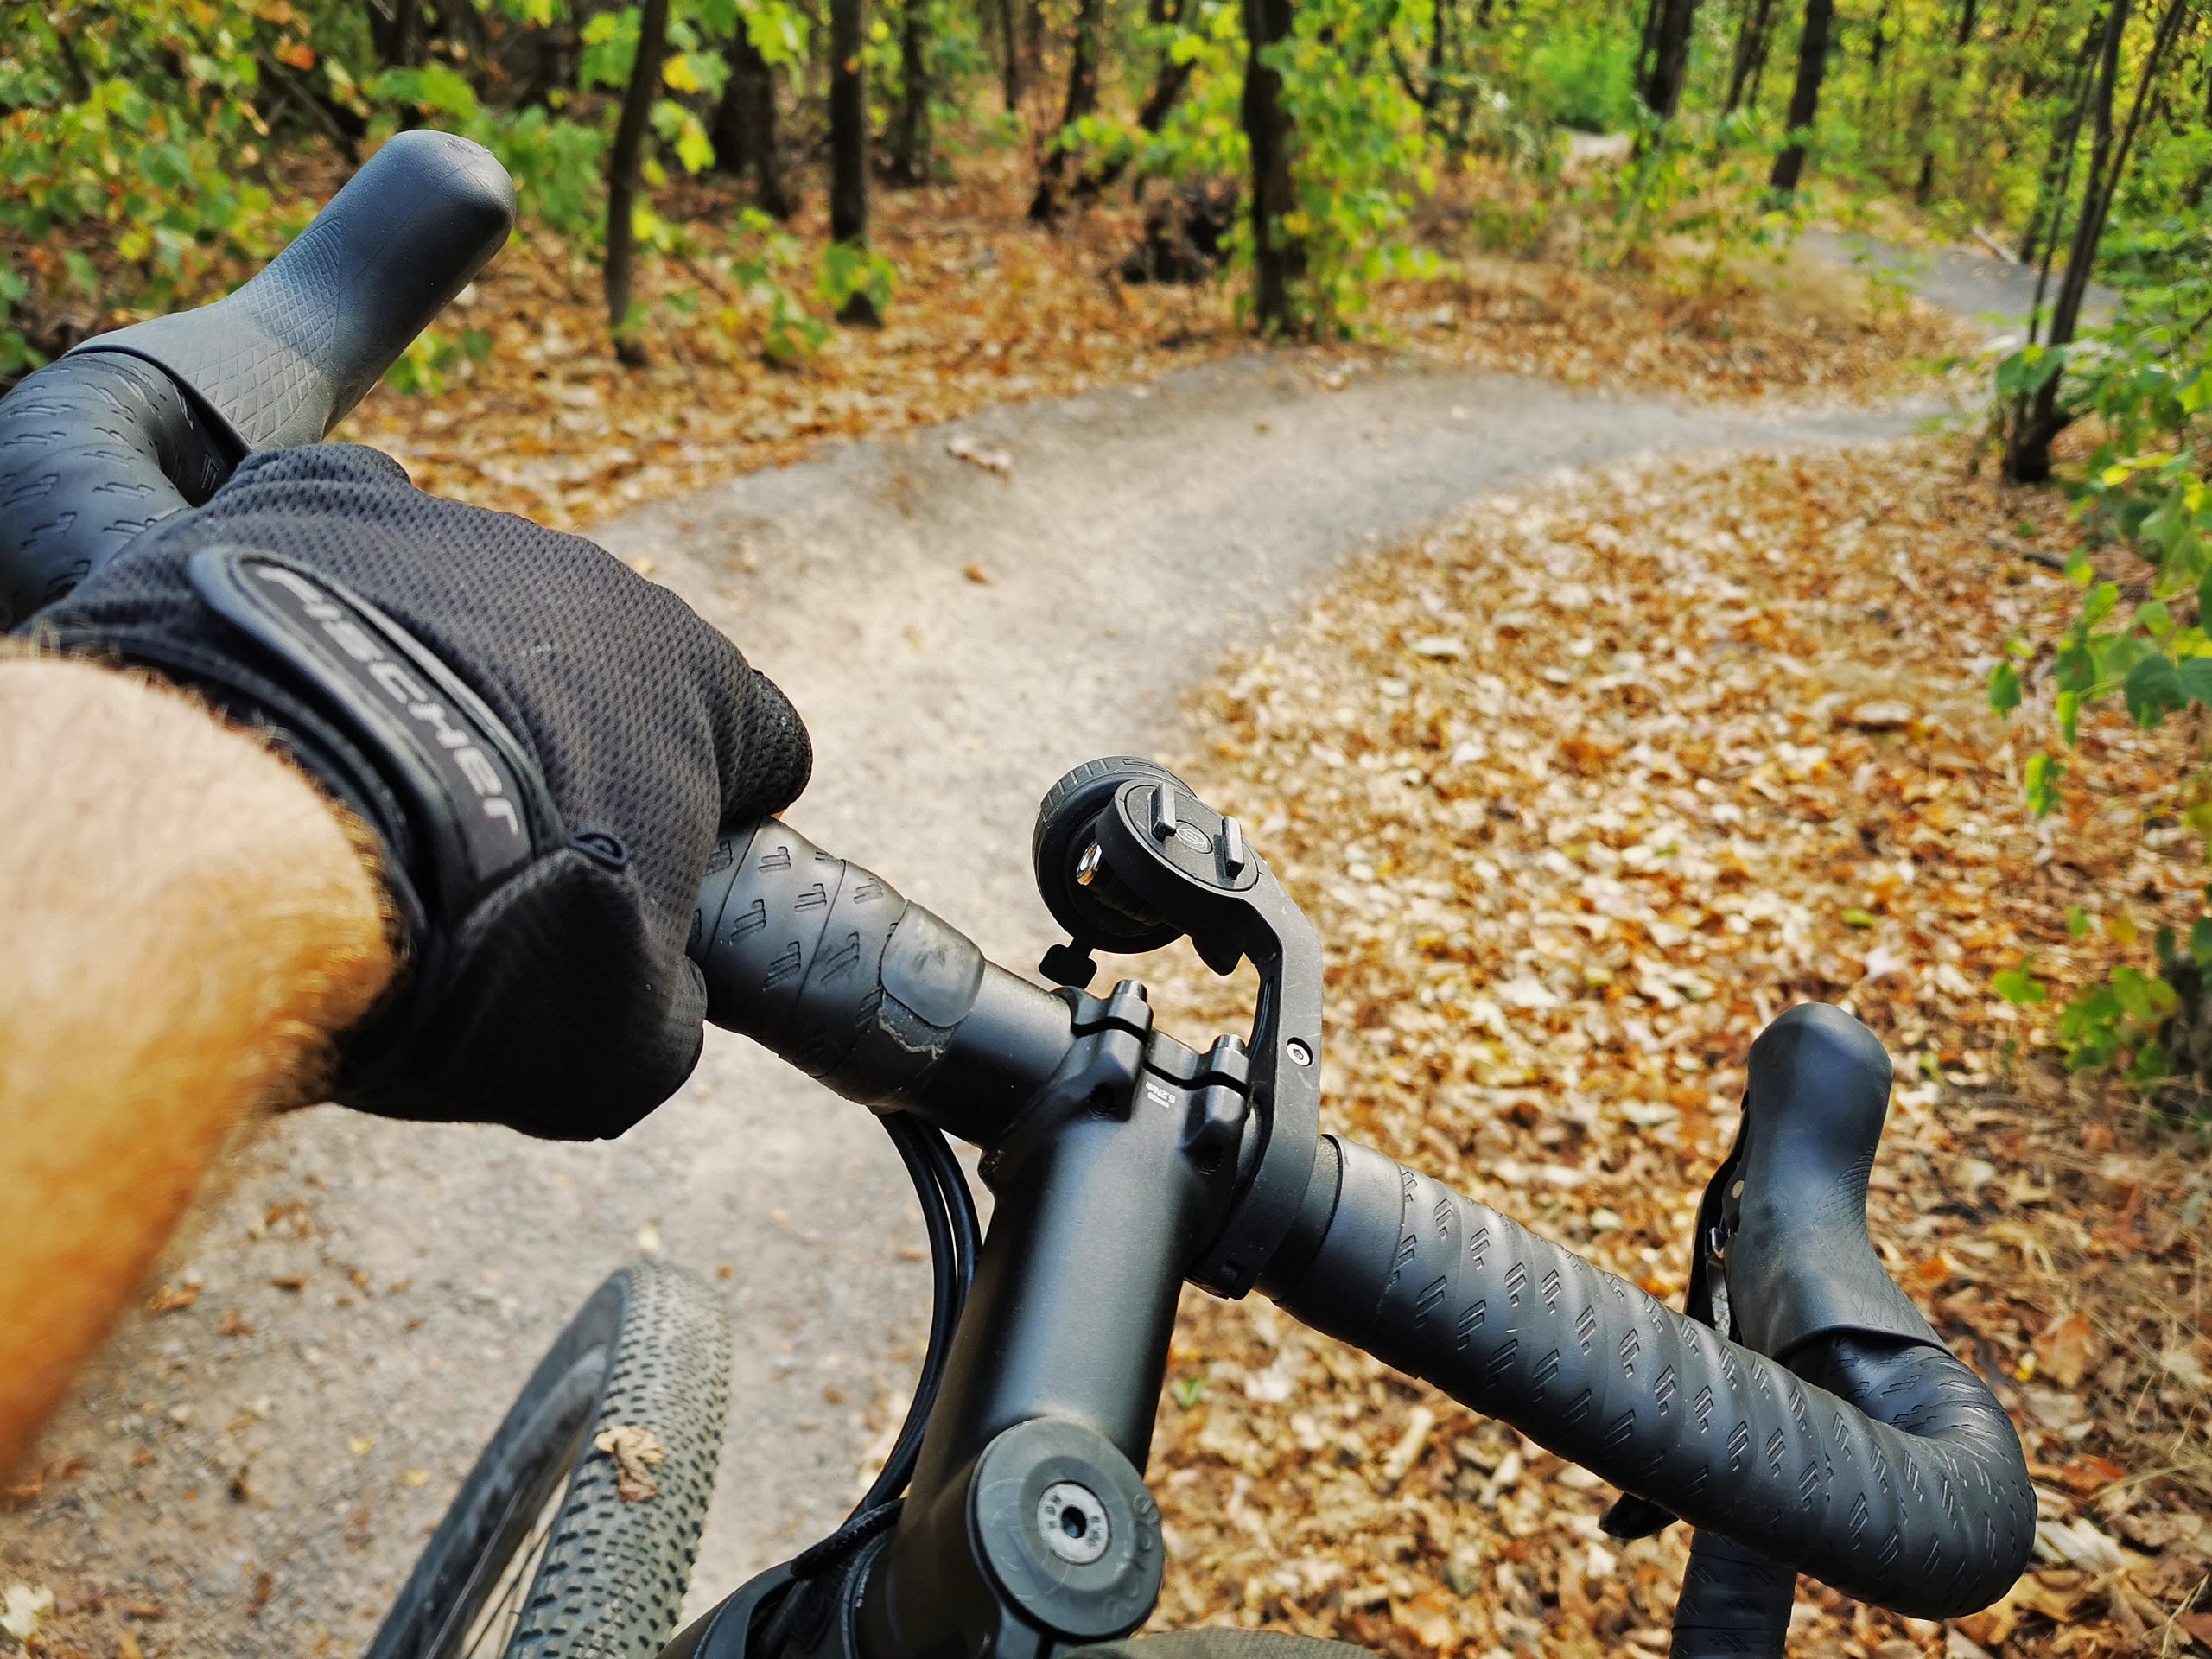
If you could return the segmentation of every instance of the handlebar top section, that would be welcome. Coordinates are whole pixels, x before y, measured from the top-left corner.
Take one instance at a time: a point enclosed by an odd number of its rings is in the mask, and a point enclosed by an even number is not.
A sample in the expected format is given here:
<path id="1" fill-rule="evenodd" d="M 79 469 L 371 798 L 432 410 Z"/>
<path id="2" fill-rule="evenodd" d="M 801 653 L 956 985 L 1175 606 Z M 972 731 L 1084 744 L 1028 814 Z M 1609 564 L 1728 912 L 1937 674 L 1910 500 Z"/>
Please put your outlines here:
<path id="1" fill-rule="evenodd" d="M 155 524 L 209 499 L 248 452 L 321 441 L 502 245 L 513 224 L 512 184 L 489 151 L 453 135 L 418 130 L 394 137 L 344 187 L 296 241 L 239 289 L 213 304 L 99 335 L 27 378 L 0 402 L 0 632 L 14 627 L 67 592 Z"/>
<path id="2" fill-rule="evenodd" d="M 243 287 L 212 305 L 134 325 L 86 341 L 73 354 L 124 352 L 164 370 L 230 437 L 237 454 L 318 442 L 354 407 L 415 338 L 497 252 L 512 230 L 516 203 L 512 181 L 488 150 L 454 135 L 420 129 L 395 136 L 354 175 L 299 238 Z"/>

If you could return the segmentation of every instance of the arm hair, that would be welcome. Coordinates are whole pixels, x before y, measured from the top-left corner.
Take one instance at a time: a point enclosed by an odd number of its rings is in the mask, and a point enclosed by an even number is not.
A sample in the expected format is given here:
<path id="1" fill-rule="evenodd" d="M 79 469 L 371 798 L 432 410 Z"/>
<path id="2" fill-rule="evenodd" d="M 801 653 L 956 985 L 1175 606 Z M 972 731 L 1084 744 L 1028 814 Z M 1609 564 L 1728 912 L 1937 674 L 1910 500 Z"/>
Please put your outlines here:
<path id="1" fill-rule="evenodd" d="M 135 1294 L 224 1139 L 250 1111 L 315 1097 L 334 1036 L 363 1015 L 393 975 L 394 959 L 368 836 L 286 761 L 188 697 L 137 675 L 54 656 L 0 654 L 0 1141 L 12 1166 L 13 1213 L 0 1242 L 0 1328 L 11 1332 L 9 1362 L 0 1367 L 0 1474 L 16 1464 L 124 1304 Z"/>

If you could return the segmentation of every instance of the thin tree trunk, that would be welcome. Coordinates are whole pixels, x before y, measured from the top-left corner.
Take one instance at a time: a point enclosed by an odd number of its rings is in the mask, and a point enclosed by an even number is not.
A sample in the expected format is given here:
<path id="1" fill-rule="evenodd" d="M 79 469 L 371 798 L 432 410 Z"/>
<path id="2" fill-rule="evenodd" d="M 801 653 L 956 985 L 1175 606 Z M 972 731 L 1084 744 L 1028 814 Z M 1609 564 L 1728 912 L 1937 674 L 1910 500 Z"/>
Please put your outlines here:
<path id="1" fill-rule="evenodd" d="M 929 118 L 930 86 L 927 67 L 928 39 L 926 0 L 902 0 L 901 35 L 900 101 L 896 119 L 890 172 L 896 182 L 918 186 L 928 178 L 930 143 Z"/>
<path id="2" fill-rule="evenodd" d="M 1768 50 L 1774 0 L 1751 0 L 1745 12 L 1732 58 L 1730 79 L 1724 104 L 1723 114 L 1732 114 L 1745 104 L 1746 91 L 1753 85 L 1756 70 L 1763 64 Z"/>
<path id="3" fill-rule="evenodd" d="M 630 366 L 642 366 L 646 359 L 631 321 L 634 247 L 634 213 L 643 144 L 652 106 L 658 93 L 667 35 L 669 0 L 643 0 L 635 62 L 624 98 L 608 162 L 608 210 L 603 279 L 610 327 L 619 360 Z"/>
<path id="4" fill-rule="evenodd" d="M 1789 129 L 1795 136 L 1777 158 L 1770 176 L 1770 189 L 1786 197 L 1797 188 L 1805 162 L 1807 145 L 1802 135 L 1816 119 L 1834 14 L 1834 0 L 1808 0 L 1799 47 L 1796 79 L 1788 114 Z"/>
<path id="5" fill-rule="evenodd" d="M 413 62 L 421 0 L 396 0 L 391 10 L 386 11 L 378 0 L 369 0 L 368 10 L 369 31 L 381 62 L 387 67 L 404 66 Z"/>
<path id="6" fill-rule="evenodd" d="M 1294 325 L 1290 286 L 1304 271 L 1303 244 L 1286 229 L 1284 221 L 1294 207 L 1290 121 L 1283 103 L 1281 73 L 1262 60 L 1268 49 L 1291 36 L 1294 0 L 1242 0 L 1248 48 L 1240 114 L 1251 156 L 1251 219 L 1254 238 L 1254 314 L 1262 333 L 1281 333 Z"/>
<path id="7" fill-rule="evenodd" d="M 2127 0 L 2115 0 L 2101 53 L 2091 157 L 2065 270 L 2054 306 L 2048 342 L 2053 348 L 2070 345 L 2077 333 L 2081 308 L 2092 277 L 2099 246 L 2164 59 L 2183 22 L 2188 0 L 2170 0 L 2142 66 L 2126 126 L 2114 146 L 2113 114 Z M 2041 385 L 2024 416 L 2016 411 L 2015 428 L 2006 456 L 2006 475 L 2017 482 L 2041 482 L 2050 477 L 2050 444 L 2072 418 L 2059 405 L 2062 375 L 2055 373 Z"/>
<path id="8" fill-rule="evenodd" d="M 718 170 L 735 175 L 753 174 L 758 207 L 778 220 L 787 220 L 794 211 L 781 163 L 775 79 L 772 68 L 752 39 L 741 17 L 730 48 L 728 77 L 717 107 L 711 132 Z"/>
<path id="9" fill-rule="evenodd" d="M 832 241 L 865 247 L 867 228 L 867 159 L 868 119 L 862 50 L 865 35 L 864 0 L 830 0 L 830 107 L 831 148 L 830 226 Z M 849 296 L 840 314 L 842 321 L 870 324 L 881 321 L 872 301 L 861 292 Z"/>
<path id="10" fill-rule="evenodd" d="M 1936 100 L 1934 86 L 1924 82 L 1916 113 L 1921 137 L 1922 159 L 1913 193 L 1917 203 L 1925 207 L 1932 200 L 1937 168 L 1933 133 Z M 1959 18 L 1953 40 L 1946 104 L 1954 111 L 1958 107 L 1959 89 L 1963 86 L 1967 72 L 1967 52 L 1974 34 L 1976 22 L 1976 0 L 1961 0 Z"/>
<path id="11" fill-rule="evenodd" d="M 1021 90 L 1020 49 L 1018 42 L 1015 0 L 996 0 L 1003 50 L 1001 80 L 1005 110 L 1010 115 L 1018 112 Z"/>
<path id="12" fill-rule="evenodd" d="M 1650 76 L 1668 0 L 1647 0 L 1641 29 L 1635 73 L 1636 85 L 1641 90 Z"/>
<path id="13" fill-rule="evenodd" d="M 1058 212 L 1058 194 L 1069 155 L 1064 131 L 1096 109 L 1098 85 L 1096 36 L 1101 0 L 1078 0 L 1073 24 L 1068 87 L 1060 127 L 1049 142 L 1040 166 L 1039 180 L 1028 209 L 1028 217 L 1038 222 L 1050 222 Z"/>
<path id="14" fill-rule="evenodd" d="M 2064 113 L 2055 127 L 2045 162 L 2039 176 L 2038 191 L 2018 256 L 2021 264 L 2037 263 L 2038 248 L 2049 235 L 2054 250 L 2057 227 L 2063 220 L 2063 200 L 2070 186 L 2071 168 L 2082 123 L 2086 118 L 2088 81 L 2096 60 L 2089 47 L 2099 33 L 2100 24 L 2093 19 L 2075 56 L 2075 69 Z M 2037 294 L 2037 310 L 2040 311 L 2041 287 Z"/>
<path id="15" fill-rule="evenodd" d="M 1173 50 L 1163 48 L 1152 86 L 1135 118 L 1139 130 L 1149 136 L 1159 133 L 1190 80 L 1194 65 L 1190 60 L 1179 60 Z M 1125 155 L 1087 171 L 1074 183 L 1073 194 L 1093 199 L 1116 181 L 1127 169 L 1131 157 Z M 1192 0 L 1148 0 L 1148 20 L 1154 29 L 1180 29 L 1188 22 Z"/>
<path id="16" fill-rule="evenodd" d="M 1653 0 L 1656 27 L 1651 27 L 1648 71 L 1638 89 L 1645 105 L 1659 121 L 1670 121 L 1675 115 L 1688 76 L 1698 0 Z"/>

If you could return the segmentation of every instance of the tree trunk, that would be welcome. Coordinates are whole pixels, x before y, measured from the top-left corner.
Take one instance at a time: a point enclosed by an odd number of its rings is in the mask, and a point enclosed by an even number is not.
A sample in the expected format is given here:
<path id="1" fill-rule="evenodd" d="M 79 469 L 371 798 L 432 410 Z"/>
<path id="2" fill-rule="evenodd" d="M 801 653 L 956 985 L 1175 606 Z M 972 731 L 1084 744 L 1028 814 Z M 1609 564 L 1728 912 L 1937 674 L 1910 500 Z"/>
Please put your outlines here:
<path id="1" fill-rule="evenodd" d="M 829 39 L 830 62 L 829 99 L 831 154 L 830 216 L 833 241 L 864 241 L 866 234 L 867 208 L 866 173 L 867 129 L 866 86 L 861 57 L 864 35 L 864 0 L 830 0 Z"/>
<path id="2" fill-rule="evenodd" d="M 1933 198 L 1937 162 L 1931 132 L 1936 100 L 1933 85 L 1924 85 L 1917 112 L 1921 133 L 1922 159 L 1913 193 L 1916 202 L 1925 207 Z M 1958 89 L 1964 85 L 1967 69 L 1967 53 L 1976 27 L 1976 0 L 1961 0 L 1958 22 L 1954 35 L 1948 78 L 1948 94 L 1944 101 L 1953 111 L 1958 107 Z"/>
<path id="3" fill-rule="evenodd" d="M 1659 121 L 1669 121 L 1675 115 L 1688 76 L 1698 0 L 1654 0 L 1655 22 L 1651 27 L 1648 71 L 1638 89 L 1645 105 Z"/>
<path id="4" fill-rule="evenodd" d="M 1750 0 L 1740 24 L 1732 58 L 1730 80 L 1724 105 L 1723 114 L 1732 114 L 1745 104 L 1747 91 L 1754 82 L 1756 70 L 1764 64 L 1768 49 L 1774 0 Z"/>
<path id="5" fill-rule="evenodd" d="M 1668 0 L 1646 0 L 1635 68 L 1635 81 L 1640 91 L 1649 77 Z"/>
<path id="6" fill-rule="evenodd" d="M 1192 77 L 1193 64 L 1187 60 L 1179 60 L 1172 50 L 1164 48 L 1150 89 L 1135 118 L 1139 130 L 1148 136 L 1159 133 Z M 1124 156 L 1085 172 L 1073 185 L 1074 194 L 1093 199 L 1116 182 L 1126 170 L 1131 157 Z M 1150 0 L 1147 9 L 1149 22 L 1155 29 L 1179 29 L 1186 25 L 1192 10 L 1192 0 Z"/>
<path id="7" fill-rule="evenodd" d="M 996 0 L 1003 50 L 1001 70 L 1003 101 L 1006 111 L 1011 116 L 1019 111 L 1021 88 L 1020 48 L 1018 44 L 1015 0 Z"/>
<path id="8" fill-rule="evenodd" d="M 1248 48 L 1240 114 L 1251 156 L 1251 217 L 1254 238 L 1254 314 L 1262 333 L 1279 334 L 1293 327 L 1291 285 L 1304 271 L 1303 244 L 1287 232 L 1283 222 L 1294 207 L 1289 118 L 1283 105 L 1281 73 L 1262 60 L 1267 50 L 1291 36 L 1294 0 L 1242 0 Z"/>
<path id="9" fill-rule="evenodd" d="M 1023 59 L 1028 71 L 1033 76 L 1041 75 L 1043 67 L 1046 25 L 1042 0 L 1026 0 L 1023 14 Z"/>
<path id="10" fill-rule="evenodd" d="M 396 0 L 388 12 L 378 0 L 369 0 L 368 11 L 369 31 L 381 63 L 390 67 L 410 64 L 414 60 L 421 0 Z"/>
<path id="11" fill-rule="evenodd" d="M 1799 47 L 1796 79 L 1787 118 L 1793 138 L 1777 158 L 1770 176 L 1770 189 L 1784 197 L 1793 193 L 1799 184 L 1806 157 L 1807 144 L 1803 135 L 1816 119 L 1834 14 L 1834 0 L 1807 0 Z"/>
<path id="12" fill-rule="evenodd" d="M 755 201 L 761 210 L 778 220 L 787 220 L 794 211 L 781 164 L 776 89 L 773 70 L 750 36 L 741 17 L 730 48 L 728 78 L 716 110 L 711 131 L 717 170 L 737 175 L 751 173 L 755 180 Z"/>
<path id="13" fill-rule="evenodd" d="M 2096 55 L 2088 49 L 2100 35 L 2100 22 L 2093 19 L 2073 60 L 2075 66 L 2064 112 L 2056 124 L 2039 179 L 2038 192 L 2018 257 L 2021 264 L 2038 263 L 2037 250 L 2049 234 L 2054 252 L 2057 226 L 2063 223 L 2063 200 L 2070 187 L 2071 169 L 2081 124 L 2087 114 L 2086 94 Z M 2039 312 L 2042 295 L 2039 285 L 2035 303 Z"/>
<path id="14" fill-rule="evenodd" d="M 890 173 L 895 181 L 911 186 L 924 183 L 928 176 L 930 143 L 929 116 L 930 84 L 927 67 L 928 38 L 926 0 L 902 0 L 900 99 L 894 130 Z"/>
<path id="15" fill-rule="evenodd" d="M 634 246 L 634 213 L 643 143 L 651 108 L 658 93 L 667 35 L 669 0 L 642 0 L 636 59 L 624 98 L 608 162 L 608 213 L 603 276 L 609 324 L 619 360 L 628 366 L 642 366 L 646 359 L 631 321 Z"/>
<path id="16" fill-rule="evenodd" d="M 1058 214 L 1059 191 L 1069 153 L 1064 130 L 1095 111 L 1097 101 L 1098 79 L 1096 39 L 1101 0 L 1077 0 L 1072 33 L 1068 88 L 1059 130 L 1049 142 L 1040 168 L 1039 181 L 1028 209 L 1028 216 L 1037 222 L 1048 222 Z"/>
<path id="17" fill-rule="evenodd" d="M 2126 127 L 2115 147 L 2112 119 L 2128 0 L 2114 0 L 2100 50 L 2091 156 L 2065 270 L 2055 303 L 2047 343 L 2054 348 L 2069 345 L 2076 336 L 2082 305 L 2093 275 L 2098 248 L 2163 60 L 2184 17 L 2188 0 L 2170 0 L 2141 68 Z M 2063 373 L 2046 379 L 2024 407 L 2016 404 L 2005 458 L 2005 476 L 2016 482 L 2043 482 L 2050 475 L 2050 445 L 2072 419 L 2058 403 Z"/>

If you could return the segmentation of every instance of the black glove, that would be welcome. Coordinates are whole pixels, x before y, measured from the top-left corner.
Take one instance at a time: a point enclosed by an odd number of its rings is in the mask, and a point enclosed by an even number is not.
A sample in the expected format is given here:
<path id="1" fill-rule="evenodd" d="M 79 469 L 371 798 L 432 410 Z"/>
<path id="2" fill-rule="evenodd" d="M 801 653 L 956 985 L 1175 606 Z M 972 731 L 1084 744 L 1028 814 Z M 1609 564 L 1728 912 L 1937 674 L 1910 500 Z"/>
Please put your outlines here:
<path id="1" fill-rule="evenodd" d="M 403 985 L 342 1045 L 335 1097 L 389 1116 L 503 1122 L 543 1137 L 593 1138 L 619 1135 L 681 1086 L 703 1034 L 704 986 L 684 951 L 702 873 L 718 829 L 781 810 L 804 785 L 811 760 L 805 730 L 784 696 L 686 605 L 585 540 L 420 493 L 390 459 L 355 446 L 321 446 L 252 455 L 207 505 L 162 524 L 34 620 L 61 645 L 141 665 L 199 691 L 235 719 L 261 727 L 378 833 L 410 959 Z"/>

